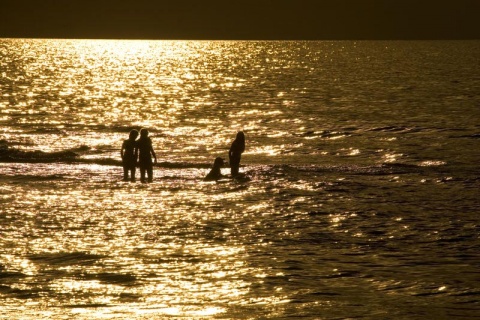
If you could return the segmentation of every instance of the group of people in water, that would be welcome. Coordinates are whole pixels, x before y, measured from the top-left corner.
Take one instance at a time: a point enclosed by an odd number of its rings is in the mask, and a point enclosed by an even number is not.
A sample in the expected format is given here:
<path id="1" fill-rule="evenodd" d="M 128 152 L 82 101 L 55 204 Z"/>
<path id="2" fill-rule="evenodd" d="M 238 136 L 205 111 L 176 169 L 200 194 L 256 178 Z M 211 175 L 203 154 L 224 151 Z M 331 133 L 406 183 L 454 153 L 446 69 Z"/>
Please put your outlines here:
<path id="1" fill-rule="evenodd" d="M 123 181 L 135 181 L 136 168 L 138 164 L 140 171 L 140 178 L 142 183 L 153 182 L 153 166 L 157 163 L 157 159 L 148 130 L 144 128 L 139 131 L 135 130 L 131 130 L 128 139 L 124 140 L 121 149 L 121 154 L 124 177 Z M 239 171 L 241 156 L 245 149 L 245 137 L 244 132 L 240 131 L 231 145 L 228 155 L 229 157 L 229 163 L 231 170 L 231 177 L 234 178 L 239 175 Z M 225 165 L 224 159 L 218 156 L 214 162 L 213 167 L 204 179 L 206 181 L 215 181 L 222 178 L 221 168 Z M 140 138 L 137 139 L 140 134 Z"/>
<path id="2" fill-rule="evenodd" d="M 156 155 L 147 129 L 143 128 L 139 132 L 135 129 L 130 131 L 128 139 L 123 142 L 121 150 L 121 155 L 124 174 L 124 181 L 135 181 L 135 177 L 137 162 L 140 169 L 141 181 L 143 183 L 153 181 L 153 165 L 157 163 Z M 140 138 L 136 140 L 139 134 Z M 147 174 L 147 180 L 145 179 Z M 129 172 L 130 174 L 130 180 L 129 177 Z"/>

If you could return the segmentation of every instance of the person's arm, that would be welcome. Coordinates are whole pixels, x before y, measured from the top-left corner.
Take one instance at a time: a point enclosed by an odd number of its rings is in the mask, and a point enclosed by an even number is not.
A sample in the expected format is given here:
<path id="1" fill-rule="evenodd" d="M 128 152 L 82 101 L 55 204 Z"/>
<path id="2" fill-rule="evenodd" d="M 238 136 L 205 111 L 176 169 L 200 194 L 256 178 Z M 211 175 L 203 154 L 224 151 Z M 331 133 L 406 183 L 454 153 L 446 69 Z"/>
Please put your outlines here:
<path id="1" fill-rule="evenodd" d="M 134 150 L 135 163 L 139 162 L 138 161 L 139 150 L 138 143 L 135 143 Z"/>
<path id="2" fill-rule="evenodd" d="M 234 145 L 236 143 L 232 143 L 231 147 L 230 147 L 228 155 L 229 155 L 229 163 L 231 163 L 231 159 L 233 155 Z"/>
<path id="3" fill-rule="evenodd" d="M 121 151 L 120 150 L 121 158 L 122 159 L 124 158 L 125 144 L 125 140 L 122 144 Z"/>
<path id="4" fill-rule="evenodd" d="M 151 151 L 150 149 L 150 151 L 154 159 L 154 164 L 158 163 L 157 162 L 157 158 L 155 153 L 153 149 L 153 146 L 150 146 Z"/>

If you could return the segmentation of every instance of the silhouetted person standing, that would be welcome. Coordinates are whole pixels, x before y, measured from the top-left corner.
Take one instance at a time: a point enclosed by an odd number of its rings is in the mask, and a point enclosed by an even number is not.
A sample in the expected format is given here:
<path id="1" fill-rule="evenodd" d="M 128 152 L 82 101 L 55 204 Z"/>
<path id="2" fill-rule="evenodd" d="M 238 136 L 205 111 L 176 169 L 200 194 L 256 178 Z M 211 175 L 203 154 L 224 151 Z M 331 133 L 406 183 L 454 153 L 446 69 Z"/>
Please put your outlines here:
<path id="1" fill-rule="evenodd" d="M 148 182 L 153 182 L 153 164 L 157 164 L 157 159 L 154 151 L 152 146 L 152 142 L 148 135 L 149 134 L 147 129 L 144 128 L 140 130 L 140 137 L 136 144 L 135 154 L 138 155 L 140 171 L 141 175 L 141 182 L 143 183 L 147 182 L 145 179 L 145 174 L 147 172 Z M 152 162 L 152 155 L 154 159 L 154 162 Z"/>
<path id="2" fill-rule="evenodd" d="M 231 169 L 231 176 L 234 177 L 238 175 L 239 171 L 240 162 L 241 158 L 241 154 L 245 151 L 245 137 L 244 133 L 241 131 L 237 133 L 236 138 L 233 142 L 230 148 L 229 153 L 229 161 Z"/>
<path id="3" fill-rule="evenodd" d="M 136 144 L 135 139 L 138 137 L 139 133 L 137 130 L 131 130 L 129 134 L 129 138 L 123 142 L 121 149 L 121 155 L 124 174 L 124 181 L 129 181 L 129 172 L 131 172 L 131 176 L 130 179 L 132 182 L 135 181 L 135 174 L 136 168 L 137 156 L 135 152 Z"/>

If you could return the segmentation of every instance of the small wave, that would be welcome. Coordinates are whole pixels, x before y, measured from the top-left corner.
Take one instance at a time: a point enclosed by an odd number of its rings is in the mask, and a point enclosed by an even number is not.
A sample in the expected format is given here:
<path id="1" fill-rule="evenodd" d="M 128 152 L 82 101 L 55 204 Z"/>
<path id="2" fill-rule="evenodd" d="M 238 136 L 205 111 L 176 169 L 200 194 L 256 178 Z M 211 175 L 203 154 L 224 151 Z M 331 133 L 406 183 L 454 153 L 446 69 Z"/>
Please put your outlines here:
<path id="1" fill-rule="evenodd" d="M 33 146 L 36 144 L 28 139 L 27 139 L 23 141 L 17 141 L 15 144 L 15 145 L 20 146 Z M 0 153 L 2 149 L 4 149 L 8 148 L 8 146 L 12 145 L 12 143 L 4 139 L 1 139 L 0 142 Z"/>
<path id="2" fill-rule="evenodd" d="M 18 272 L 12 272 L 0 270 L 0 279 L 16 279 L 26 277 L 26 275 L 22 273 Z M 1 292 L 1 288 L 0 290 Z"/>
<path id="3" fill-rule="evenodd" d="M 9 147 L 7 142 L 3 139 L 0 143 L 0 162 L 45 162 L 70 161 L 74 159 L 78 156 L 75 152 L 69 150 L 54 152 L 45 152 L 36 150 L 34 151 L 24 151 Z"/>
<path id="4" fill-rule="evenodd" d="M 441 166 L 446 165 L 446 162 L 442 161 L 434 160 L 429 160 L 425 161 L 422 161 L 419 165 L 419 166 L 424 167 Z"/>
<path id="5" fill-rule="evenodd" d="M 480 138 L 480 133 L 474 133 L 476 134 L 466 135 L 458 136 L 458 138 L 463 138 L 478 139 Z"/>
<path id="6" fill-rule="evenodd" d="M 323 211 L 311 211 L 307 213 L 309 214 L 307 215 L 312 216 L 323 216 L 331 214 L 329 213 L 331 212 Z"/>
<path id="7" fill-rule="evenodd" d="M 335 138 L 347 136 L 351 136 L 353 134 L 350 132 L 357 130 L 356 128 L 346 128 L 345 131 L 332 131 L 328 130 L 318 131 L 314 131 L 312 130 L 297 134 L 293 134 L 296 136 L 301 137 L 310 137 L 331 138 Z"/>
<path id="8" fill-rule="evenodd" d="M 59 252 L 57 253 L 51 253 L 35 254 L 28 256 L 29 260 L 38 263 L 42 263 L 52 265 L 87 265 L 92 264 L 101 259 L 105 257 L 104 255 L 91 254 L 83 252 Z"/>
<path id="9" fill-rule="evenodd" d="M 86 145 L 81 145 L 81 146 L 67 150 L 69 151 L 77 153 L 90 151 L 91 149 L 92 148 Z"/>
<path id="10" fill-rule="evenodd" d="M 66 131 L 63 129 L 62 129 L 55 127 L 41 127 L 39 128 L 35 128 L 29 133 L 36 134 L 57 134 L 65 136 L 68 135 Z"/>
<path id="11" fill-rule="evenodd" d="M 67 151 L 48 153 L 40 151 L 34 151 L 32 152 L 15 150 L 10 152 L 0 152 L 0 162 L 25 162 L 36 163 L 34 162 L 43 163 L 59 162 L 66 161 L 70 161 L 74 160 L 77 156 L 75 153 Z"/>
<path id="12" fill-rule="evenodd" d="M 388 132 L 392 132 L 403 131 L 407 129 L 407 127 L 401 126 L 385 126 L 383 127 L 379 127 L 368 130 L 368 131 L 372 131 L 377 132 L 377 131 Z"/>
<path id="13" fill-rule="evenodd" d="M 311 293 L 312 295 L 317 296 L 325 296 L 329 297 L 333 296 L 337 296 L 341 295 L 339 293 L 331 292 L 323 292 L 317 291 L 319 292 L 315 292 Z"/>
<path id="14" fill-rule="evenodd" d="M 461 297 L 466 296 L 480 296 L 480 290 L 465 290 L 452 294 L 455 296 Z"/>
<path id="15" fill-rule="evenodd" d="M 130 285 L 138 279 L 135 275 L 129 273 L 125 274 L 113 273 L 99 273 L 97 274 L 89 274 L 85 275 L 86 278 L 90 280 L 98 280 L 102 282 L 110 284 L 125 285 Z"/>
<path id="16" fill-rule="evenodd" d="M 363 175 L 388 175 L 395 174 L 412 173 L 417 172 L 421 170 L 420 166 L 416 165 L 397 163 L 386 163 L 379 165 L 366 166 L 354 165 L 323 166 L 306 166 L 296 168 L 300 171 L 315 172 L 323 173 L 326 172 L 338 172 L 354 174 Z"/>
<path id="17" fill-rule="evenodd" d="M 11 286 L 0 285 L 0 294 L 7 295 L 9 295 L 17 299 L 30 299 L 37 298 L 39 297 L 41 292 L 45 291 L 46 290 L 36 289 L 22 289 L 10 287 Z"/>
<path id="18" fill-rule="evenodd" d="M 421 132 L 426 130 L 426 128 L 418 127 L 395 126 L 394 126 L 386 126 L 382 127 L 378 127 L 367 130 L 367 131 L 376 132 L 390 132 L 404 134 Z"/>
<path id="19" fill-rule="evenodd" d="M 88 308 L 97 308 L 106 307 L 109 305 L 106 303 L 87 303 L 85 304 L 68 304 L 63 306 L 66 308 L 73 308 L 71 309 L 79 308 L 83 309 Z"/>

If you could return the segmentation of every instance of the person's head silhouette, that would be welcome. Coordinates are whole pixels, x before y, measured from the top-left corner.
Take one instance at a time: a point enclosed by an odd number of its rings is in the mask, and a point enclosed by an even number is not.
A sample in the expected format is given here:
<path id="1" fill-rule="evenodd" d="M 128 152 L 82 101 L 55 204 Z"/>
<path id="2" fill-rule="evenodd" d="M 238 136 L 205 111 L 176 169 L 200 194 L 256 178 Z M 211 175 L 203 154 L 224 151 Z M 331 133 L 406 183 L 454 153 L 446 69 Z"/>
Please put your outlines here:
<path id="1" fill-rule="evenodd" d="M 148 137 L 149 133 L 147 129 L 146 128 L 142 128 L 140 131 L 140 134 L 141 138 L 145 138 Z"/>
<path id="2" fill-rule="evenodd" d="M 129 138 L 130 140 L 134 140 L 138 137 L 139 133 L 137 130 L 133 129 L 134 130 L 131 130 L 129 134 Z"/>

